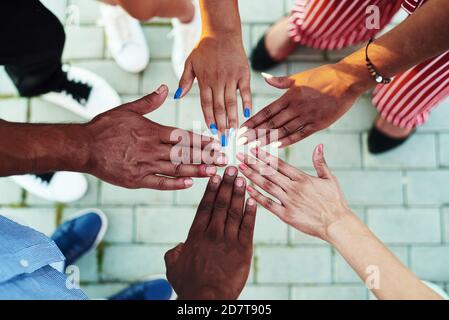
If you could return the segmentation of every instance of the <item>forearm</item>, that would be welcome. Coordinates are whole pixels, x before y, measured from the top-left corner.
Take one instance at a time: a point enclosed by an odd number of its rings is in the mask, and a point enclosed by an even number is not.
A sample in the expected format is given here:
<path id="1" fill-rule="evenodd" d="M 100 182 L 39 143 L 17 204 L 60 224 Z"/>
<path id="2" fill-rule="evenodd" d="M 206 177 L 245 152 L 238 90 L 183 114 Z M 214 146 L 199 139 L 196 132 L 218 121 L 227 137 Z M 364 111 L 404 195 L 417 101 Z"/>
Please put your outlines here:
<path id="1" fill-rule="evenodd" d="M 392 77 L 411 68 L 415 65 L 444 52 L 449 49 L 449 42 L 447 38 L 449 34 L 449 1 L 445 0 L 430 0 L 419 9 L 412 15 L 399 25 L 373 42 L 369 49 L 369 57 L 379 72 L 384 76 Z M 343 59 L 339 64 L 346 67 L 349 73 L 353 72 L 357 74 L 358 80 L 358 85 L 362 91 L 367 90 L 376 85 L 366 66 L 366 61 L 365 48 L 362 48 L 353 54 Z"/>
<path id="2" fill-rule="evenodd" d="M 362 280 L 372 291 L 378 299 L 389 299 L 393 300 L 404 299 L 441 299 L 441 297 L 423 283 L 394 256 L 391 252 L 353 213 L 348 213 L 344 218 L 332 225 L 329 231 L 329 241 L 339 252 L 359 276 Z"/>
<path id="3" fill-rule="evenodd" d="M 62 125 L 26 124 L 7 122 L 0 119 L 0 176 L 6 176 L 29 173 L 42 173 L 56 171 L 82 171 L 87 164 L 88 160 L 87 154 L 88 150 L 84 133 L 81 125 Z"/>
<path id="4" fill-rule="evenodd" d="M 203 36 L 210 36 L 224 33 L 227 34 L 235 34 L 241 36 L 241 24 L 238 5 L 238 0 L 200 0 L 201 13 L 202 17 L 202 30 Z"/>

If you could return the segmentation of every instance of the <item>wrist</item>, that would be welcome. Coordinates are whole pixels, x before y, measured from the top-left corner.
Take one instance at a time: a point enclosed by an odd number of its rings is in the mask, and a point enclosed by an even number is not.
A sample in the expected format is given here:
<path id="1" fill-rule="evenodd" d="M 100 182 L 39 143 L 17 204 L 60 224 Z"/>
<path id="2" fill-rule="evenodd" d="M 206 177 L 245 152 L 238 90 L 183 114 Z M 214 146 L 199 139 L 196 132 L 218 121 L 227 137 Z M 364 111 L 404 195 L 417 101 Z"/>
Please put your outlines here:
<path id="1" fill-rule="evenodd" d="M 67 151 L 64 154 L 65 170 L 69 171 L 89 173 L 88 166 L 90 159 L 90 143 L 91 139 L 87 129 L 85 125 L 79 124 L 70 125 L 64 126 L 63 133 L 63 148 Z"/>
<path id="2" fill-rule="evenodd" d="M 351 237 L 361 235 L 366 235 L 370 233 L 369 229 L 366 226 L 349 208 L 344 213 L 342 213 L 340 218 L 327 227 L 326 234 L 327 236 L 325 240 L 330 244 L 338 249 L 342 245 L 346 244 Z"/>
<path id="3" fill-rule="evenodd" d="M 347 80 L 349 89 L 354 92 L 358 95 L 361 95 L 367 91 L 374 88 L 377 84 L 375 80 L 370 73 L 364 61 L 360 60 L 360 57 L 354 56 L 349 56 L 339 62 L 335 64 L 335 68 L 339 71 L 344 74 Z"/>

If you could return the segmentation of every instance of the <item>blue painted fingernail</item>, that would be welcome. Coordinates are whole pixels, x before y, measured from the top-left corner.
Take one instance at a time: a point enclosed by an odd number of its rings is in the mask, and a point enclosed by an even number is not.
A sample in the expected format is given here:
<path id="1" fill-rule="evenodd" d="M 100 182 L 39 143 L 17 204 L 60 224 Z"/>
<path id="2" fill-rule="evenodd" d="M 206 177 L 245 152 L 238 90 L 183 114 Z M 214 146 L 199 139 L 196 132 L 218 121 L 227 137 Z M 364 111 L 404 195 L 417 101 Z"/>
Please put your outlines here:
<path id="1" fill-rule="evenodd" d="M 179 87 L 175 93 L 174 98 L 176 100 L 180 98 L 183 92 L 183 91 L 182 87 Z"/>
<path id="2" fill-rule="evenodd" d="M 245 118 L 249 118 L 251 113 L 250 109 L 247 107 L 245 107 L 244 112 L 244 116 Z"/>
<path id="3" fill-rule="evenodd" d="M 217 134 L 218 129 L 216 124 L 214 123 L 213 122 L 210 126 L 211 133 L 214 135 Z"/>
<path id="4" fill-rule="evenodd" d="M 221 143 L 222 147 L 226 147 L 227 145 L 227 138 L 225 134 L 222 134 L 221 137 Z"/>

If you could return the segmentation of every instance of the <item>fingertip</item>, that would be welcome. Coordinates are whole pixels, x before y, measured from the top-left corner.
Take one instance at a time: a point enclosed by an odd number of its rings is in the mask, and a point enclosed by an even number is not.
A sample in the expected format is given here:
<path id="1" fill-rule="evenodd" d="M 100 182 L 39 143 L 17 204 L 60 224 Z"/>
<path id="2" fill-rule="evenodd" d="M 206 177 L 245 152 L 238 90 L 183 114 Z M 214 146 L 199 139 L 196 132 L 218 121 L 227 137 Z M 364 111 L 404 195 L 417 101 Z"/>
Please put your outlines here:
<path id="1" fill-rule="evenodd" d="M 248 197 L 247 204 L 247 205 L 251 207 L 256 205 L 256 202 L 254 198 L 250 197 L 249 199 Z"/>
<path id="2" fill-rule="evenodd" d="M 193 186 L 193 180 L 190 178 L 186 179 L 184 179 L 184 186 L 185 188 L 189 188 Z"/>
<path id="3" fill-rule="evenodd" d="M 174 99 L 176 100 L 180 99 L 183 93 L 183 89 L 180 85 L 176 91 L 174 95 Z"/>

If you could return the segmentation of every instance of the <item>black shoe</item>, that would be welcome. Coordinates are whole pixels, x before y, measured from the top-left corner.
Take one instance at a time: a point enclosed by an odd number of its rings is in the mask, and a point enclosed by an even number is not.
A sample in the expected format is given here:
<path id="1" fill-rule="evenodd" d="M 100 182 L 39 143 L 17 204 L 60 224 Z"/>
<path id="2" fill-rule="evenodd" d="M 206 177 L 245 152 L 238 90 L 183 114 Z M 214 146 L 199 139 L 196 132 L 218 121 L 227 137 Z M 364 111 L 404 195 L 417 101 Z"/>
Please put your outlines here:
<path id="1" fill-rule="evenodd" d="M 368 149 L 371 154 L 380 154 L 394 149 L 400 146 L 412 136 L 415 131 L 412 131 L 410 135 L 404 138 L 393 138 L 386 135 L 380 131 L 374 126 L 373 126 L 370 131 L 368 135 Z"/>
<path id="2" fill-rule="evenodd" d="M 277 61 L 270 57 L 265 45 L 265 34 L 259 41 L 256 46 L 253 50 L 251 54 L 251 59 L 250 57 L 252 69 L 256 71 L 264 71 L 272 68 L 282 63 L 284 61 Z"/>

